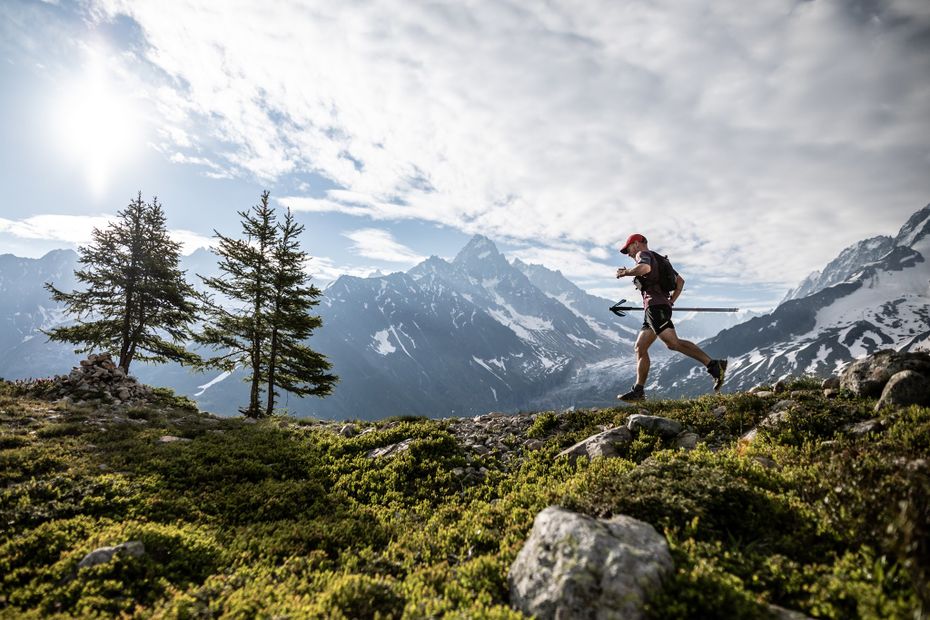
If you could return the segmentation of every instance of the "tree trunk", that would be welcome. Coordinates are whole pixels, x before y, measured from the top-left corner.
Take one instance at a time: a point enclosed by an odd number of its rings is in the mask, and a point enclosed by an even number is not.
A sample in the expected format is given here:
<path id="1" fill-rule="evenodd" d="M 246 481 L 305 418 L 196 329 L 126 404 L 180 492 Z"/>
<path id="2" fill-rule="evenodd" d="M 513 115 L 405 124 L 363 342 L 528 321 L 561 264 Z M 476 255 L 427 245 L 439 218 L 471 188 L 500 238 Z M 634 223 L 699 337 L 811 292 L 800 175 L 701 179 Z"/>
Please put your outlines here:
<path id="1" fill-rule="evenodd" d="M 273 412 L 274 402 L 274 385 L 277 351 L 277 335 L 278 330 L 276 326 L 272 328 L 270 353 L 268 365 L 268 373 L 267 402 L 266 415 L 271 416 Z"/>

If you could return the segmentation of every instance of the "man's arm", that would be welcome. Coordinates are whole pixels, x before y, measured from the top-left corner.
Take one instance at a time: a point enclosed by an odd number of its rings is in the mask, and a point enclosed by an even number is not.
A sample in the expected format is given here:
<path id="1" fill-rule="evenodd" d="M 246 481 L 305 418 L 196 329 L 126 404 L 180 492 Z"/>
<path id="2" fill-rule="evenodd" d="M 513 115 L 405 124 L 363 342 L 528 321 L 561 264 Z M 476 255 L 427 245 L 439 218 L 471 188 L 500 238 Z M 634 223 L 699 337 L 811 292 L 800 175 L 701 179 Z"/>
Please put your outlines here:
<path id="1" fill-rule="evenodd" d="M 676 287 L 672 294 L 670 298 L 670 303 L 673 305 L 682 292 L 684 284 L 684 280 L 681 275 L 676 273 Z"/>
<path id="2" fill-rule="evenodd" d="M 641 263 L 630 269 L 624 268 L 622 267 L 617 270 L 617 278 L 625 277 L 629 276 L 636 277 L 645 275 L 651 272 L 651 266 L 645 263 Z"/>

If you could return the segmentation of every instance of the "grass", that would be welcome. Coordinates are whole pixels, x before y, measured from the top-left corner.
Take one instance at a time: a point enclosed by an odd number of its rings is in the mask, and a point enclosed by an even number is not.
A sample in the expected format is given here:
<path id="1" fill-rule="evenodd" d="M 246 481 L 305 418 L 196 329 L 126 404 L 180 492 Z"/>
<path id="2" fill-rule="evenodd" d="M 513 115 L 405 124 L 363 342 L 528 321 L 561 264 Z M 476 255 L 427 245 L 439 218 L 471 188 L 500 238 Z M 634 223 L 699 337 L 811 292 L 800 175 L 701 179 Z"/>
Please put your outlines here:
<path id="1" fill-rule="evenodd" d="M 930 494 L 930 409 L 913 407 L 885 413 L 885 431 L 875 436 L 852 436 L 843 428 L 871 417 L 874 403 L 847 396 L 827 401 L 803 378 L 788 386 L 795 398 L 781 421 L 746 444 L 739 437 L 762 420 L 779 398 L 740 394 L 643 403 L 648 413 L 675 418 L 706 441 L 695 451 L 676 450 L 662 438 L 641 433 L 623 458 L 567 463 L 557 452 L 607 426 L 624 424 L 629 408 L 539 413 L 526 432 L 542 448 L 522 451 L 511 461 L 473 454 L 457 442 L 446 422 L 410 417 L 355 424 L 362 433 L 350 438 L 338 436 L 339 425 L 276 416 L 253 424 L 201 415 L 166 391 L 157 406 L 106 411 L 29 399 L 0 383 L 0 606 L 0 617 L 89 617 L 524 618 L 510 607 L 506 574 L 540 510 L 554 503 L 597 517 L 624 513 L 651 523 L 668 538 L 677 569 L 647 608 L 651 618 L 766 618 L 769 603 L 825 618 L 907 618 L 928 610 Z M 142 540 L 147 553 L 84 569 L 77 564 L 90 550 L 131 540 Z M 410 449 L 385 459 L 367 459 L 369 450 L 410 439 Z M 167 434 L 192 441 L 168 443 L 159 440 Z M 481 476 L 461 476 L 468 466 L 484 471 Z"/>

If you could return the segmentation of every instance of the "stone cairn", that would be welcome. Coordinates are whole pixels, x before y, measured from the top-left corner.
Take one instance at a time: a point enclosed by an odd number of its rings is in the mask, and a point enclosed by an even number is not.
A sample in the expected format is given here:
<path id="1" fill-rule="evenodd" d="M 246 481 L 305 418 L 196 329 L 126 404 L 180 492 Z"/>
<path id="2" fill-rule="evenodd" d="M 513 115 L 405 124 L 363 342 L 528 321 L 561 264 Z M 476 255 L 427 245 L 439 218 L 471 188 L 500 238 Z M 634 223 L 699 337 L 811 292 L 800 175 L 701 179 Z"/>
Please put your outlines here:
<path id="1" fill-rule="evenodd" d="M 50 379 L 51 387 L 44 386 L 42 392 L 49 399 L 66 399 L 77 404 L 84 402 L 94 402 L 132 405 L 148 401 L 152 395 L 152 388 L 139 382 L 134 377 L 129 376 L 112 361 L 110 354 L 92 354 L 84 360 L 67 375 L 60 375 Z"/>

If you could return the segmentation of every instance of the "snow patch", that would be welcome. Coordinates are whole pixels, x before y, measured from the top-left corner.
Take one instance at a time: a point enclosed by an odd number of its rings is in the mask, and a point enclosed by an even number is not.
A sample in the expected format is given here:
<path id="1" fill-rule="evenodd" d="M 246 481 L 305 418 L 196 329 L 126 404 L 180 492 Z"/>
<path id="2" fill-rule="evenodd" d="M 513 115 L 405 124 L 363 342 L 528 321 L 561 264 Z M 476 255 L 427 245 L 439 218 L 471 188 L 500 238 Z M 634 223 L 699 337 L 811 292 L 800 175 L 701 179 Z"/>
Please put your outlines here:
<path id="1" fill-rule="evenodd" d="M 391 344 L 388 338 L 388 330 L 380 330 L 373 335 L 374 342 L 371 346 L 372 349 L 379 354 L 383 356 L 396 352 L 396 348 Z"/>
<path id="2" fill-rule="evenodd" d="M 225 371 L 207 383 L 199 386 L 200 390 L 194 394 L 195 397 L 204 394 L 205 391 L 214 385 L 224 380 L 229 377 L 232 373 L 232 371 Z"/>

